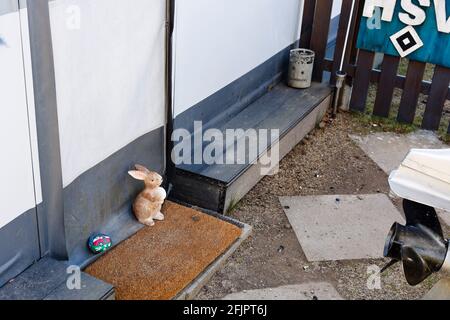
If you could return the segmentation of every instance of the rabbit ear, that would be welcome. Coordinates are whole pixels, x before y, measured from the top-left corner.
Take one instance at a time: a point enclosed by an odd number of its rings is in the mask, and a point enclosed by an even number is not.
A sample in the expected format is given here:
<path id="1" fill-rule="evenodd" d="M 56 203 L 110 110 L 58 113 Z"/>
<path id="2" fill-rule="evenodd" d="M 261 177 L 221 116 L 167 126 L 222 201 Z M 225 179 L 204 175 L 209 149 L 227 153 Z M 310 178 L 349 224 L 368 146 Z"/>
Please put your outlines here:
<path id="1" fill-rule="evenodd" d="M 139 171 L 129 171 L 128 174 L 132 177 L 137 180 L 143 181 L 145 180 L 147 176 L 148 175 L 143 172 Z"/>
<path id="2" fill-rule="evenodd" d="M 137 164 L 135 166 L 136 170 L 137 170 L 144 173 L 149 174 L 150 172 L 150 170 L 149 170 L 145 167 L 141 165 Z"/>

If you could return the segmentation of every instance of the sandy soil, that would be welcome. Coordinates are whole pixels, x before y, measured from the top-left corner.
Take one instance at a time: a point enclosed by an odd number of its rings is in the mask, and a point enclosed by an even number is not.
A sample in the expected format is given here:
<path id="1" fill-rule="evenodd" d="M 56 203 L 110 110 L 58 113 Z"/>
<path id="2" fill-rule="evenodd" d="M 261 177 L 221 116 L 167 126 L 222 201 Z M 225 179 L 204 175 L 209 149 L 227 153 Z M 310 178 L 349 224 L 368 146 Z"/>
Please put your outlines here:
<path id="1" fill-rule="evenodd" d="M 226 265 L 199 294 L 198 299 L 219 299 L 230 293 L 261 288 L 268 288 L 313 281 L 330 282 L 345 299 L 419 299 L 439 280 L 437 276 L 432 277 L 422 284 L 413 288 L 406 283 L 400 266 L 395 267 L 382 276 L 382 290 L 371 290 L 367 288 L 368 275 L 367 268 L 371 265 L 383 266 L 388 260 L 364 260 L 312 263 L 307 261 L 300 245 L 278 201 L 278 196 L 312 195 L 317 194 L 360 194 L 381 192 L 388 194 L 389 190 L 386 174 L 347 137 L 349 133 L 367 132 L 371 130 L 352 120 L 352 115 L 343 113 L 334 121 L 328 123 L 326 129 L 317 129 L 282 160 L 280 172 L 274 176 L 264 178 L 235 208 L 231 216 L 254 227 L 253 234 L 228 261 Z"/>

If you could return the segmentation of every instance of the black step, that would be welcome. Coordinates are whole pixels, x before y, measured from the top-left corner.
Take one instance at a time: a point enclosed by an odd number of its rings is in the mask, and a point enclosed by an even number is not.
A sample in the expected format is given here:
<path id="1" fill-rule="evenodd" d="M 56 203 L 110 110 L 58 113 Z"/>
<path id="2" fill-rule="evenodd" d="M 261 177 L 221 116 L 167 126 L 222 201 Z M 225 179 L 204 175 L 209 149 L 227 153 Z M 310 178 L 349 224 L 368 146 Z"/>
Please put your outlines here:
<path id="1" fill-rule="evenodd" d="M 293 89 L 281 83 L 269 92 L 236 115 L 222 124 L 216 125 L 223 134 L 228 129 L 279 129 L 280 139 L 272 141 L 267 150 L 258 150 L 258 153 L 252 155 L 247 148 L 245 164 L 233 164 L 193 165 L 185 164 L 177 166 L 171 197 L 177 200 L 218 212 L 224 213 L 244 196 L 263 176 L 258 175 L 259 165 L 257 161 L 265 152 L 269 152 L 275 143 L 280 143 L 280 160 L 309 133 L 322 118 L 331 101 L 331 88 L 324 84 L 314 83 L 311 88 L 303 90 Z M 223 147 L 224 153 L 236 147 L 238 143 L 242 143 L 246 136 L 241 136 L 231 144 Z"/>

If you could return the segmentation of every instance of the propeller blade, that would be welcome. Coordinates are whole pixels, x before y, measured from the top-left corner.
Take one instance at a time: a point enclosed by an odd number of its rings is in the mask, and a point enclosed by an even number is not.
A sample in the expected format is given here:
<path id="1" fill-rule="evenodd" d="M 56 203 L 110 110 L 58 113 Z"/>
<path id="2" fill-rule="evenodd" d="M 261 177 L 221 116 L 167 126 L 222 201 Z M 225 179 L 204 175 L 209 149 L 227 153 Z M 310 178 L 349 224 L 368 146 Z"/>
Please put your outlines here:
<path id="1" fill-rule="evenodd" d="M 427 263 L 416 251 L 416 250 L 410 247 L 402 247 L 402 257 L 403 267 L 405 275 L 407 281 L 411 286 L 415 286 L 419 284 L 429 277 L 433 272 L 430 268 Z"/>
<path id="2" fill-rule="evenodd" d="M 407 226 L 414 226 L 421 225 L 426 227 L 432 231 L 435 235 L 439 236 L 440 240 L 444 241 L 444 237 L 441 225 L 437 214 L 435 209 L 426 205 L 421 204 L 408 200 L 404 200 L 403 203 L 404 212 L 406 217 Z"/>

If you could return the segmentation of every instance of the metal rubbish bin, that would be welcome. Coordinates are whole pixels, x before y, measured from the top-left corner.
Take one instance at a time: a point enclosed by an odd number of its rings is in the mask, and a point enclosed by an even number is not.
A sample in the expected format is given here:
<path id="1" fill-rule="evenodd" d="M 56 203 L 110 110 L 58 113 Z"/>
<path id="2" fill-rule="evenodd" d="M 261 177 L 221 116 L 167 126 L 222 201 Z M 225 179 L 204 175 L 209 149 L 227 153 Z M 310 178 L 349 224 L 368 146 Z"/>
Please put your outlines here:
<path id="1" fill-rule="evenodd" d="M 314 51 L 307 49 L 301 49 L 297 49 L 291 50 L 290 55 L 290 61 L 288 77 L 288 84 L 290 87 L 302 89 L 311 87 L 311 82 L 314 64 L 315 55 Z"/>

